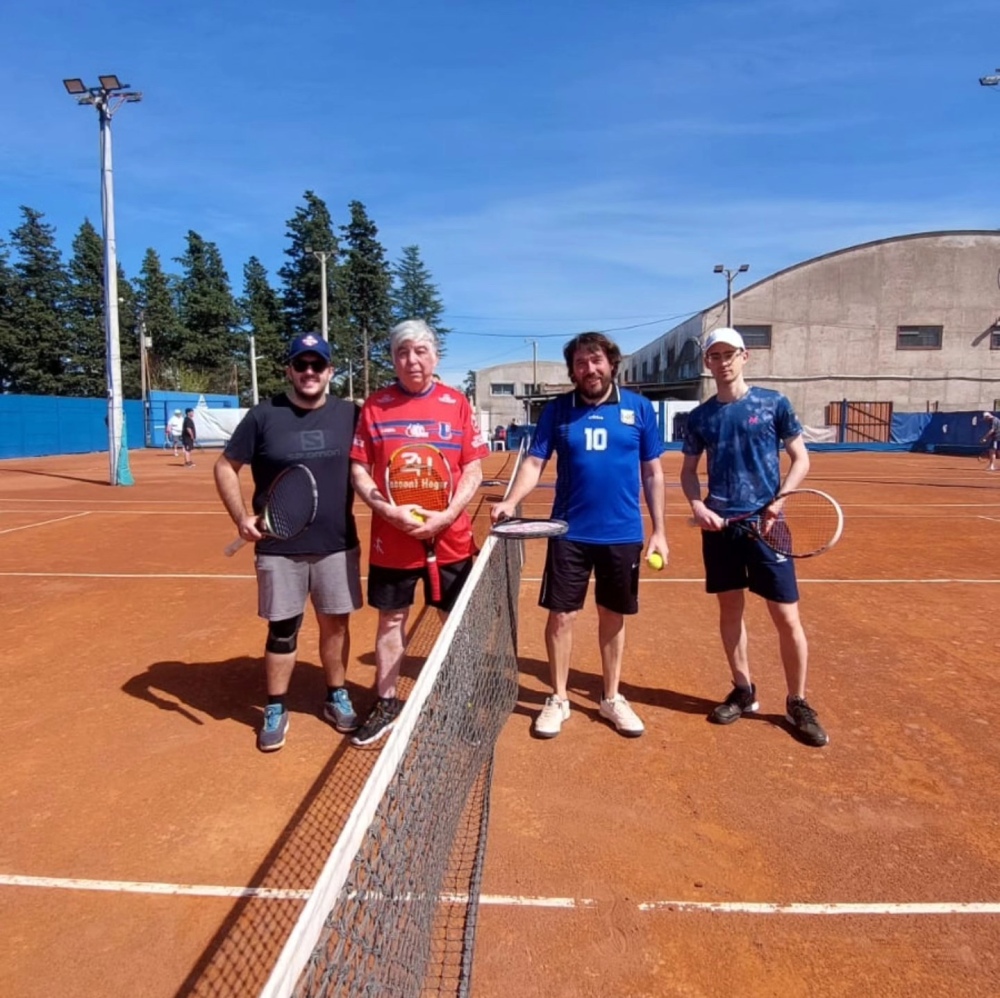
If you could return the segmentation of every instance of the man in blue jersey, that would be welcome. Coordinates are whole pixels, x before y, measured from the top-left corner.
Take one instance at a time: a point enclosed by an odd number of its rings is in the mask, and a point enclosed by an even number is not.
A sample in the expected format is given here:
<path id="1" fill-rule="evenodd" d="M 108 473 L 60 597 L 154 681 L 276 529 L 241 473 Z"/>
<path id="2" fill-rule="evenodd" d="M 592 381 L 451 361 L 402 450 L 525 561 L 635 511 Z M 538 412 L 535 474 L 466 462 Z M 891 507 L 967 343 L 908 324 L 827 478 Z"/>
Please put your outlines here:
<path id="1" fill-rule="evenodd" d="M 627 738 L 641 736 L 645 726 L 619 691 L 624 641 L 624 616 L 637 613 L 639 569 L 644 533 L 639 494 L 642 490 L 653 526 L 645 556 L 658 554 L 665 564 L 669 554 L 664 525 L 664 489 L 660 457 L 662 445 L 652 405 L 643 397 L 619 387 L 615 381 L 621 360 L 619 348 L 601 333 L 586 332 L 567 343 L 563 352 L 574 389 L 546 404 L 540 415 L 533 442 L 506 500 L 490 510 L 493 522 L 513 515 L 519 502 L 535 488 L 550 457 L 557 455 L 557 479 L 552 516 L 568 522 L 567 535 L 549 540 L 539 602 L 549 613 L 545 634 L 553 691 L 533 724 L 536 737 L 554 738 L 570 715 L 567 685 L 572 652 L 574 621 L 584 604 L 590 576 L 594 574 L 603 682 L 599 713 Z"/>
<path id="2" fill-rule="evenodd" d="M 810 463 L 800 424 L 787 397 L 775 391 L 749 386 L 742 375 L 749 355 L 738 331 L 724 327 L 709 333 L 702 346 L 705 364 L 715 381 L 717 392 L 688 415 L 680 484 L 701 530 L 707 592 L 718 595 L 721 637 L 734 683 L 729 696 L 709 714 L 712 722 L 727 725 L 759 707 L 749 668 L 744 612 L 745 589 L 764 598 L 777 632 L 787 688 L 786 719 L 799 739 L 816 747 L 827 744 L 827 735 L 805 697 L 808 645 L 800 619 L 794 563 L 739 529 L 725 526 L 725 519 L 763 508 L 780 492 L 796 489 L 807 475 Z M 703 497 L 698 468 L 702 454 L 707 453 L 708 495 Z M 780 449 L 782 444 L 791 461 L 783 481 L 781 477 Z M 768 512 L 777 516 L 777 506 L 771 505 Z"/>

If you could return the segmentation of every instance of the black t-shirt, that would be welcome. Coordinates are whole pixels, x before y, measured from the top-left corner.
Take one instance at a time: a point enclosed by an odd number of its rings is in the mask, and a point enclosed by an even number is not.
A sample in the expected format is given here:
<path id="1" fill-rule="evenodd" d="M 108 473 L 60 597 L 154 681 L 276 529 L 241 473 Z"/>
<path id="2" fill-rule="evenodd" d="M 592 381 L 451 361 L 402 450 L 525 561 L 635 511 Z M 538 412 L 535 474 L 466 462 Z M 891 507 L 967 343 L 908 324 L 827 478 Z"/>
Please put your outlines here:
<path id="1" fill-rule="evenodd" d="M 196 438 L 196 431 L 193 417 L 189 416 L 185 416 L 182 426 L 182 439 L 193 443 Z"/>
<path id="2" fill-rule="evenodd" d="M 256 545 L 261 554 L 329 554 L 352 549 L 359 544 L 353 509 L 354 494 L 350 482 L 350 450 L 360 409 L 352 403 L 328 395 L 326 404 L 316 409 L 301 409 L 283 393 L 261 402 L 250 410 L 236 428 L 224 451 L 227 457 L 242 464 L 250 463 L 254 485 L 253 508 L 258 514 L 262 509 L 269 486 L 280 471 L 293 464 L 303 464 L 311 470 L 317 482 L 318 508 L 315 520 L 303 533 L 288 541 L 267 538 Z"/>

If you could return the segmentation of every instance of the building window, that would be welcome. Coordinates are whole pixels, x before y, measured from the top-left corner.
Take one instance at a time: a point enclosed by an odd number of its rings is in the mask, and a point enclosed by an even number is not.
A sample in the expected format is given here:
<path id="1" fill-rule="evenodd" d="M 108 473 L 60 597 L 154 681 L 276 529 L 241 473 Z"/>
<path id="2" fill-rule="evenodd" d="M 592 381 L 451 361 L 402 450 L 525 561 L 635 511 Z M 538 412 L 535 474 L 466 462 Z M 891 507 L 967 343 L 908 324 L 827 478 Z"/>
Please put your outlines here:
<path id="1" fill-rule="evenodd" d="M 897 350 L 922 350 L 941 349 L 943 336 L 943 326 L 897 326 L 896 346 Z"/>
<path id="2" fill-rule="evenodd" d="M 992 328 L 990 336 L 990 350 L 1000 350 L 1000 325 L 997 325 Z"/>
<path id="3" fill-rule="evenodd" d="M 490 394 L 493 396 L 515 396 L 515 383 L 491 383 L 490 388 Z"/>
<path id="4" fill-rule="evenodd" d="M 739 325 L 735 327 L 742 337 L 747 349 L 770 349 L 772 328 L 770 325 Z"/>
<path id="5" fill-rule="evenodd" d="M 532 397 L 542 394 L 542 387 L 541 383 L 536 384 L 528 383 L 523 383 L 523 394 Z"/>

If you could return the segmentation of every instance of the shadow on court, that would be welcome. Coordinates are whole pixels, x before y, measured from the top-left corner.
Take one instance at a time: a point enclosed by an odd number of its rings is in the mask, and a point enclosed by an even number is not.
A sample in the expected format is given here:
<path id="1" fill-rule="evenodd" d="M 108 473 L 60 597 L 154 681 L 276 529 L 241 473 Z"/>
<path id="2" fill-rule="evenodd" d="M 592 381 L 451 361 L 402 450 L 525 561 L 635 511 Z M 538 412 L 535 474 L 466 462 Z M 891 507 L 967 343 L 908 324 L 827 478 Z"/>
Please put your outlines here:
<path id="1" fill-rule="evenodd" d="M 256 730 L 260 723 L 266 696 L 263 664 L 260 658 L 243 656 L 222 661 L 206 662 L 163 661 L 152 664 L 146 671 L 131 678 L 122 687 L 123 692 L 163 710 L 175 712 L 191 723 L 202 725 L 204 714 L 216 720 L 234 720 Z M 321 666 L 305 661 L 296 664 L 285 705 L 291 713 L 317 714 L 327 692 Z M 354 683 L 349 679 L 347 684 L 352 696 L 363 700 L 368 690 L 368 683 Z"/>

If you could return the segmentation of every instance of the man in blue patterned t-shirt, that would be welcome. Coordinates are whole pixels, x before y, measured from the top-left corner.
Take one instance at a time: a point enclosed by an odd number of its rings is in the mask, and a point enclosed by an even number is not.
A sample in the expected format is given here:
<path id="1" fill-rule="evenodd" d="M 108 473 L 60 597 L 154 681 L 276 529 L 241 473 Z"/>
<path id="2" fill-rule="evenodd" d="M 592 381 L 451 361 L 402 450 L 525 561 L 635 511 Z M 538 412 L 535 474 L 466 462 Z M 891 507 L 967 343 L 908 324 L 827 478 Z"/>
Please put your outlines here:
<path id="1" fill-rule="evenodd" d="M 709 719 L 726 725 L 759 708 L 755 686 L 751 679 L 744 619 L 745 589 L 764 598 L 776 628 L 787 687 L 786 719 L 801 740 L 813 746 L 824 746 L 829 738 L 805 698 L 808 646 L 800 619 L 794 562 L 739 529 L 725 526 L 726 519 L 768 507 L 779 493 L 796 489 L 807 475 L 810 463 L 800 424 L 788 399 L 777 391 L 748 386 L 742 374 L 749 355 L 738 331 L 723 327 L 710 333 L 703 344 L 704 362 L 715 381 L 717 393 L 689 414 L 684 445 L 681 485 L 702 534 L 702 551 L 706 574 L 706 592 L 717 594 L 720 610 L 720 630 L 734 685 L 726 700 L 714 708 Z M 703 497 L 698 468 L 702 454 L 707 453 L 708 495 Z M 780 456 L 782 444 L 791 461 L 782 482 Z"/>
<path id="2" fill-rule="evenodd" d="M 666 564 L 668 553 L 664 524 L 664 489 L 660 459 L 662 444 L 651 402 L 640 395 L 620 388 L 615 382 L 621 358 L 619 348 L 603 334 L 588 331 L 572 339 L 563 351 L 574 390 L 551 400 L 541 412 L 530 449 L 505 501 L 491 508 L 493 522 L 513 515 L 519 502 L 534 489 L 549 458 L 557 456 L 557 480 L 552 516 L 568 522 L 566 536 L 549 539 L 539 604 L 549 611 L 546 639 L 553 690 L 535 721 L 534 734 L 541 738 L 554 738 L 571 714 L 567 691 L 575 618 L 584 604 L 590 577 L 594 575 L 604 687 L 598 713 L 626 737 L 640 737 L 645 726 L 618 690 L 624 646 L 624 616 L 637 613 L 639 569 L 644 533 L 639 497 L 640 487 L 653 525 L 645 556 L 659 555 Z"/>

